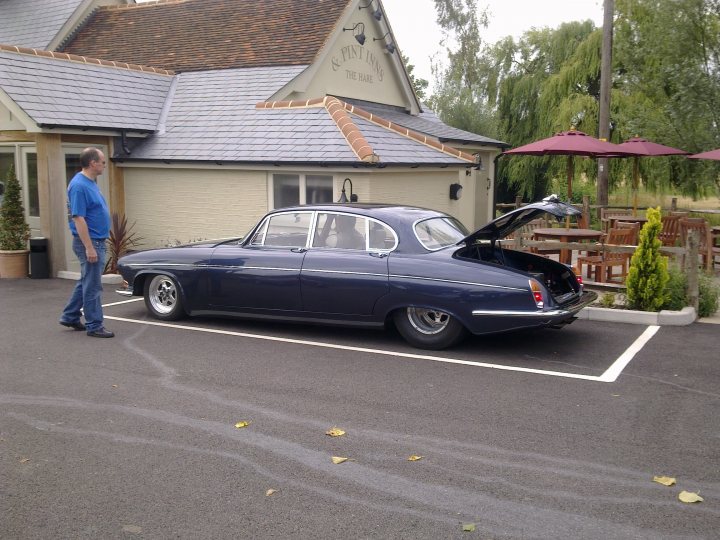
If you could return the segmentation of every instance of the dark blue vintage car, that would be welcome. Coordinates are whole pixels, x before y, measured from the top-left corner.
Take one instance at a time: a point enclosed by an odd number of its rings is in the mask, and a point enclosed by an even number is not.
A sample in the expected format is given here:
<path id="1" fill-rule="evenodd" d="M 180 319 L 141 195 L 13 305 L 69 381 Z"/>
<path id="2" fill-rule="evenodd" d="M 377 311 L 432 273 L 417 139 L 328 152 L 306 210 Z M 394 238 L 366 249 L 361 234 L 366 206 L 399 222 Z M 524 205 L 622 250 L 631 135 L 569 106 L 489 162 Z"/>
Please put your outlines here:
<path id="1" fill-rule="evenodd" d="M 466 333 L 481 334 L 544 326 L 557 327 L 572 321 L 577 312 L 596 298 L 596 293 L 585 292 L 569 267 L 541 256 L 504 248 L 499 240 L 531 220 L 548 213 L 560 218 L 580 211 L 553 198 L 507 213 L 471 235 L 459 221 L 443 212 L 390 204 L 326 204 L 283 208 L 270 212 L 243 238 L 137 252 L 121 258 L 118 268 L 128 286 L 120 294 L 142 296 L 151 315 L 163 320 L 174 320 L 187 315 L 226 315 L 337 325 L 383 326 L 393 321 L 400 334 L 415 347 L 438 350 L 456 344 Z"/>

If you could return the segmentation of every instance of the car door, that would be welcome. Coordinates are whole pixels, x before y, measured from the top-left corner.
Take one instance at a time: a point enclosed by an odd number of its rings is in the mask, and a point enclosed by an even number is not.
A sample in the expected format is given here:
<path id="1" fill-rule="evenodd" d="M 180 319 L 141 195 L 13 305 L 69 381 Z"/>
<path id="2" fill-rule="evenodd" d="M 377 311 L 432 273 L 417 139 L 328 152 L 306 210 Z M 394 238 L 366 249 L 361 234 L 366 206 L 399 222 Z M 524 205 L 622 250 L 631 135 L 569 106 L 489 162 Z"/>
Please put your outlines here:
<path id="1" fill-rule="evenodd" d="M 389 292 L 388 265 L 388 256 L 397 243 L 396 234 L 386 225 L 366 217 L 332 212 L 318 212 L 312 243 L 304 259 L 300 279 L 304 311 L 320 314 L 351 315 L 371 316 L 377 300 Z"/>
<path id="2" fill-rule="evenodd" d="M 300 311 L 302 307 L 300 284 L 300 274 L 308 242 L 313 212 L 288 212 L 270 215 L 246 243 L 222 244 L 214 250 L 209 268 L 209 292 L 212 309 L 232 311 Z"/>

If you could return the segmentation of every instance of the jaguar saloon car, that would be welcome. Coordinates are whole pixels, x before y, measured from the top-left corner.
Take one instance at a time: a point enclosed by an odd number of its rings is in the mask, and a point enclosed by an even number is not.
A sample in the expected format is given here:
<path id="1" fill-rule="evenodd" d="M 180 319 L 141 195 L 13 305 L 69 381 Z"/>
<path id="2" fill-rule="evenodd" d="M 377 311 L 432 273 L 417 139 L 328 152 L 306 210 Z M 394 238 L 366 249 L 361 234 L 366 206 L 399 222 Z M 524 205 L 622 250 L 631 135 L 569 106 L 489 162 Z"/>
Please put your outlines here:
<path id="1" fill-rule="evenodd" d="M 501 239 L 536 217 L 549 213 L 559 219 L 580 212 L 552 196 L 501 216 L 472 234 L 455 217 L 437 211 L 391 204 L 340 204 L 305 205 L 272 210 L 244 237 L 133 253 L 121 258 L 118 269 L 126 283 L 118 292 L 127 296 L 143 296 L 150 315 L 162 320 L 173 320 L 189 315 L 233 316 L 332 325 L 383 327 L 393 322 L 399 333 L 413 346 L 426 349 L 444 349 L 458 342 L 468 333 L 484 334 L 538 327 L 559 327 L 573 321 L 577 312 L 597 298 L 595 293 L 586 291 L 568 266 L 539 255 L 512 250 L 502 245 Z"/>

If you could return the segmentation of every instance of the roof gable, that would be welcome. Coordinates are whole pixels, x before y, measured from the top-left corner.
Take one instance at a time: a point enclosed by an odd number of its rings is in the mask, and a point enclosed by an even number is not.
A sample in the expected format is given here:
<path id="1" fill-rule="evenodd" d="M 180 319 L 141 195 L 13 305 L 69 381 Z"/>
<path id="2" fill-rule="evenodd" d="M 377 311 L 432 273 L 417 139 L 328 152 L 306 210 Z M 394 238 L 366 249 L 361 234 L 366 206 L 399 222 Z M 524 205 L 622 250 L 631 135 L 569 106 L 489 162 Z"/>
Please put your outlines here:
<path id="1" fill-rule="evenodd" d="M 63 52 L 163 68 L 180 72 L 247 67 L 311 64 L 351 0 L 171 0 L 166 2 L 100 8 L 63 48 Z"/>

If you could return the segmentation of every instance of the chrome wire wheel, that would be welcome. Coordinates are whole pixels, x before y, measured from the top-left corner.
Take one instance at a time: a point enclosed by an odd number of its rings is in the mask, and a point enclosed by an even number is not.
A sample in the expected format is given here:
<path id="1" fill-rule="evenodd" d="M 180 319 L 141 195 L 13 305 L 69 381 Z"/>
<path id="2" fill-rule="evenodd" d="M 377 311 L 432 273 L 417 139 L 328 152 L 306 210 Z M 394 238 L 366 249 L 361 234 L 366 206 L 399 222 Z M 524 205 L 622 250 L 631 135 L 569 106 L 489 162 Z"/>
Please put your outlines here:
<path id="1" fill-rule="evenodd" d="M 153 277 L 148 289 L 148 300 L 153 310 L 159 315 L 169 315 L 175 310 L 178 303 L 178 291 L 175 282 L 167 276 L 161 275 Z"/>
<path id="2" fill-rule="evenodd" d="M 435 335 L 443 332 L 447 327 L 451 320 L 450 315 L 442 311 L 411 307 L 407 307 L 407 316 L 408 320 L 414 329 L 423 334 L 428 335 Z"/>

